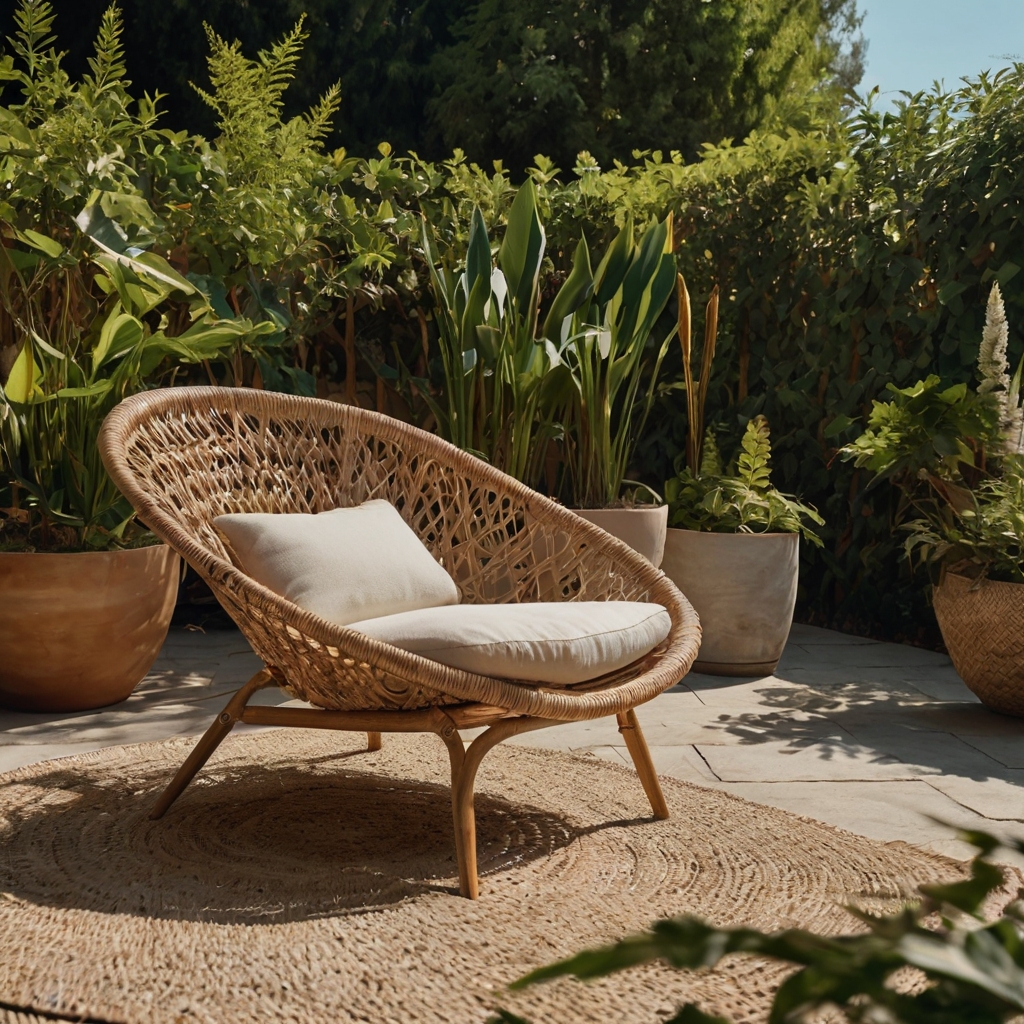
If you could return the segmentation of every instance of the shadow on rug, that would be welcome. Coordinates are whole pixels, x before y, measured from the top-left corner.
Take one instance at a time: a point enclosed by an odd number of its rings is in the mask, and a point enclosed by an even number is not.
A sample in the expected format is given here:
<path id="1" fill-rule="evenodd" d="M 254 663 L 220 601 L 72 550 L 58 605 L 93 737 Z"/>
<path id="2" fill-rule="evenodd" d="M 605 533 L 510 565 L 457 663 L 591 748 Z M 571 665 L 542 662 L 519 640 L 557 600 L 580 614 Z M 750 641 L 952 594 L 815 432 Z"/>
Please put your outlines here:
<path id="1" fill-rule="evenodd" d="M 672 820 L 654 822 L 635 773 L 602 760 L 512 746 L 496 748 L 480 770 L 476 808 L 483 896 L 478 903 L 458 898 L 446 752 L 434 736 L 389 736 L 377 754 L 355 751 L 359 737 L 272 729 L 230 738 L 162 821 L 151 822 L 147 811 L 193 742 L 186 739 L 116 748 L 24 768 L 0 778 L 0 1004 L 113 1021 L 148 1022 L 311 1020 L 482 1021 L 495 1003 L 495 990 L 539 964 L 643 928 L 657 918 L 689 911 L 720 925 L 747 924 L 764 929 L 799 926 L 834 932 L 856 927 L 843 902 L 890 908 L 922 882 L 954 877 L 961 866 L 900 844 L 882 844 L 777 810 L 665 778 Z M 688 998 L 737 1021 L 762 1019 L 782 967 L 738 958 L 711 972 L 679 973 L 654 965 L 586 985 L 568 979 L 499 1001 L 536 1020 L 654 1022 Z"/>

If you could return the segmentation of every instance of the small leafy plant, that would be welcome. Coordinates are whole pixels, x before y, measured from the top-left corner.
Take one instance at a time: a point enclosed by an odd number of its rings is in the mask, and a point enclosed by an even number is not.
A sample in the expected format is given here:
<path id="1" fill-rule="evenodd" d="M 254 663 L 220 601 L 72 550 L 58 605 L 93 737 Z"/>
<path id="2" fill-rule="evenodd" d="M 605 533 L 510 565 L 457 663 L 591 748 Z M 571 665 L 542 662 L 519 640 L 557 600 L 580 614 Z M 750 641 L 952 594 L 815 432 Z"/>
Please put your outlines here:
<path id="1" fill-rule="evenodd" d="M 986 905 L 1006 883 L 1002 869 L 987 859 L 1002 844 L 988 833 L 972 831 L 959 834 L 979 852 L 972 861 L 970 878 L 952 883 L 920 886 L 921 899 L 890 915 L 874 915 L 852 906 L 846 909 L 867 927 L 860 935 L 824 936 L 796 928 L 770 935 L 750 928 L 718 929 L 691 915 L 660 921 L 649 931 L 541 968 L 512 983 L 514 990 L 566 975 L 588 980 L 659 959 L 681 969 L 711 968 L 728 955 L 757 955 L 796 965 L 797 969 L 774 992 L 768 1024 L 792 1024 L 813 1019 L 821 1010 L 837 1008 L 854 1024 L 1003 1024 L 1024 1011 L 1024 891 L 993 921 L 986 920 Z M 666 1024 L 729 1024 L 725 1018 L 710 1016 L 694 1004 L 685 1004 Z M 490 1024 L 525 1024 L 521 1018 L 502 1010 Z M 923 983 L 910 984 L 898 984 L 900 973 L 911 969 Z M 1006 847 L 1024 853 L 1024 842 L 1006 841 Z"/>
<path id="2" fill-rule="evenodd" d="M 748 421 L 734 465 L 725 471 L 713 429 L 705 426 L 705 410 L 717 342 L 719 301 L 718 286 L 713 287 L 705 311 L 705 323 L 699 378 L 694 377 L 692 365 L 693 357 L 691 301 L 684 277 L 678 273 L 676 283 L 678 299 L 677 331 L 682 353 L 688 429 L 685 449 L 675 464 L 676 476 L 665 483 L 664 492 L 669 508 L 669 526 L 701 531 L 729 533 L 797 532 L 819 547 L 822 541 L 807 523 L 824 524 L 816 510 L 771 487 L 771 450 L 769 426 L 764 416 L 757 416 Z"/>
<path id="3" fill-rule="evenodd" d="M 979 385 L 973 391 L 964 383 L 948 386 L 935 374 L 903 390 L 888 384 L 891 399 L 874 402 L 865 432 L 840 451 L 843 457 L 873 472 L 867 491 L 889 480 L 901 491 L 895 520 L 907 533 L 905 549 L 911 559 L 974 577 L 985 577 L 1012 582 L 1024 582 L 1024 527 L 1020 502 L 1024 494 L 1024 439 L 1020 398 L 1021 369 L 1010 379 L 1007 358 L 1007 326 L 999 286 L 995 283 L 990 294 L 978 360 Z"/>
<path id="4" fill-rule="evenodd" d="M 748 421 L 734 466 L 728 472 L 724 471 L 713 432 L 709 427 L 703 442 L 700 469 L 696 474 L 684 465 L 676 477 L 666 482 L 665 497 L 670 507 L 670 526 L 709 532 L 737 533 L 799 532 L 807 540 L 819 546 L 822 542 L 809 524 L 822 525 L 823 521 L 816 510 L 779 491 L 771 485 L 770 472 L 771 449 L 768 423 L 762 415 Z"/>
<path id="5" fill-rule="evenodd" d="M 904 525 L 907 532 L 906 550 L 912 559 L 916 554 L 926 564 L 943 566 L 958 574 L 1024 584 L 1024 456 L 1014 455 L 1006 458 L 1000 476 L 985 477 L 970 494 L 970 500 L 957 508 L 947 502 L 933 504 L 929 515 L 911 520 Z"/>
<path id="6" fill-rule="evenodd" d="M 203 295 L 156 254 L 120 255 L 106 251 L 93 256 L 94 273 L 85 285 L 81 262 L 52 240 L 37 233 L 19 232 L 0 248 L 0 307 L 23 340 L 0 395 L 0 492 L 7 500 L 0 509 L 0 543 L 7 547 L 46 550 L 98 549 L 129 544 L 141 533 L 130 504 L 117 491 L 98 455 L 97 438 L 104 417 L 118 401 L 158 378 L 161 367 L 172 375 L 174 366 L 214 358 L 244 337 L 274 328 L 269 324 L 254 325 L 244 318 L 216 319 Z M 184 329 L 171 336 L 166 321 L 174 301 L 189 308 Z M 69 296 L 87 286 L 78 309 L 69 308 Z M 153 329 L 154 313 L 161 325 Z"/>

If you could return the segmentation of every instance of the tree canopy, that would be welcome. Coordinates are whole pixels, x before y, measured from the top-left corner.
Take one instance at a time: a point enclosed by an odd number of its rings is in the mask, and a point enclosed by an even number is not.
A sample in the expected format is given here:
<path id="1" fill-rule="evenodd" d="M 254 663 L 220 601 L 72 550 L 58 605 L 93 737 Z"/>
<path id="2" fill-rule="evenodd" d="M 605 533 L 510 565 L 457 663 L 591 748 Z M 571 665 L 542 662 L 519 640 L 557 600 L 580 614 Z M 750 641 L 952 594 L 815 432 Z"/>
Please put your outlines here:
<path id="1" fill-rule="evenodd" d="M 791 93 L 805 94 L 830 80 L 830 62 L 839 54 L 830 35 L 854 6 L 850 3 L 825 8 L 819 0 L 569 0 L 479 0 L 452 26 L 453 44 L 437 51 L 430 66 L 437 95 L 427 102 L 430 123 L 448 148 L 459 147 L 477 161 L 502 156 L 513 169 L 525 166 L 538 151 L 571 168 L 576 153 L 585 149 L 604 165 L 637 149 L 679 150 L 690 158 L 703 142 L 744 135 L 767 119 Z"/>
<path id="2" fill-rule="evenodd" d="M 213 117 L 193 86 L 206 86 L 207 23 L 225 40 L 239 39 L 244 53 L 254 54 L 285 34 L 303 12 L 310 35 L 286 100 L 289 109 L 306 109 L 335 82 L 341 81 L 342 103 L 331 142 L 365 154 L 382 141 L 436 160 L 457 148 L 486 166 L 498 158 L 517 173 L 540 151 L 571 168 L 578 151 L 587 150 L 599 161 L 628 158 L 633 149 L 678 149 L 691 158 L 702 142 L 742 136 L 785 107 L 789 97 L 838 93 L 859 81 L 863 61 L 856 0 L 546 0 L 238 0 L 122 0 L 129 74 L 138 91 L 165 91 L 166 126 L 214 134 Z M 107 0 L 54 0 L 60 39 L 72 43 L 65 66 L 73 74 L 83 67 Z"/>

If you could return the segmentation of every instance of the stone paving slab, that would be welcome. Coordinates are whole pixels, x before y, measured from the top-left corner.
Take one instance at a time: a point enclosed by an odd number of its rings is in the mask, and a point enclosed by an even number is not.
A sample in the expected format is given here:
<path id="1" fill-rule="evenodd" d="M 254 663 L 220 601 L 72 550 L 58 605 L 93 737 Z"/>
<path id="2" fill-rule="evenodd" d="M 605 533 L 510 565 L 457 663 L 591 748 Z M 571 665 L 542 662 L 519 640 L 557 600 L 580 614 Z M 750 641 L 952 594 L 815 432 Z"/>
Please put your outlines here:
<path id="1" fill-rule="evenodd" d="M 929 777 L 925 780 L 929 786 L 984 818 L 996 822 L 1024 822 L 1024 770 L 1007 770 L 1002 777 L 973 778 L 952 774 Z"/>
<path id="2" fill-rule="evenodd" d="M 772 677 L 735 679 L 691 674 L 679 685 L 637 710 L 658 772 L 782 808 L 881 840 L 900 840 L 957 856 L 968 854 L 949 826 L 980 828 L 1024 837 L 1024 721 L 989 712 L 960 681 L 947 657 L 932 652 L 796 625 L 780 666 Z M 31 715 L 0 710 L 0 771 L 110 745 L 201 733 L 228 698 L 261 664 L 237 631 L 172 631 L 152 672 L 127 701 L 112 708 L 67 715 Z M 628 765 L 629 757 L 613 718 L 546 729 L 519 737 L 513 742 L 575 751 Z M 258 702 L 282 704 L 289 698 L 274 689 L 259 692 Z"/>
<path id="3" fill-rule="evenodd" d="M 788 641 L 787 648 L 791 648 L 795 645 L 806 649 L 826 645 L 838 645 L 842 646 L 859 645 L 867 645 L 882 646 L 881 642 L 870 638 L 860 637 L 807 625 L 793 623 Z"/>
<path id="4" fill-rule="evenodd" d="M 819 741 L 802 741 L 798 746 L 789 741 L 770 740 L 752 745 L 734 746 L 699 744 L 696 749 L 719 779 L 726 782 L 890 781 L 916 779 L 929 770 L 915 764 L 908 764 L 893 755 L 848 740 L 838 735 Z"/>
<path id="5" fill-rule="evenodd" d="M 805 781 L 780 784 L 763 782 L 738 783 L 720 787 L 736 795 L 849 829 L 851 820 L 855 820 L 859 834 L 883 841 L 901 840 L 933 851 L 960 858 L 972 856 L 972 848 L 953 837 L 951 831 L 936 823 L 938 831 L 933 839 L 922 835 L 922 822 L 929 816 L 956 828 L 973 828 L 978 826 L 978 815 L 950 800 L 923 781 L 873 781 L 867 782 L 846 781 L 842 782 Z M 1000 822 L 992 825 L 995 831 L 1012 834 L 1024 840 L 1024 826 Z"/>
<path id="6" fill-rule="evenodd" d="M 965 742 L 1010 769 L 1024 769 L 1024 741 L 1021 737 L 1006 735 L 968 735 L 963 736 Z"/>

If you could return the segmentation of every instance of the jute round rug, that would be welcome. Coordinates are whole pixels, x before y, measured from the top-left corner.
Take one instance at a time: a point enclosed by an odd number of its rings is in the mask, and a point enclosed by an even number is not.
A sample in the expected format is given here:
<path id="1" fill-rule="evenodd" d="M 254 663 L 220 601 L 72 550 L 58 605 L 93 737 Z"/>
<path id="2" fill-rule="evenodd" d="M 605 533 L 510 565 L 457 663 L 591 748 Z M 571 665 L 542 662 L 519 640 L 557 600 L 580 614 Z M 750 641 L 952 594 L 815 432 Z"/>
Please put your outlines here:
<path id="1" fill-rule="evenodd" d="M 487 755 L 478 779 L 477 813 L 482 895 L 477 903 L 458 897 L 450 813 L 447 754 L 434 736 L 385 736 L 382 752 L 359 752 L 359 736 L 280 729 L 231 737 L 162 821 L 150 822 L 147 809 L 193 744 L 188 739 L 117 748 L 36 765 L 0 777 L 0 1010 L 11 1023 L 68 1017 L 130 1022 L 344 1022 L 482 1022 L 496 1004 L 549 1024 L 580 1021 L 655 1022 L 689 998 L 736 1021 L 760 1020 L 784 971 L 777 965 L 741 958 L 697 975 L 649 965 L 587 985 L 567 979 L 510 997 L 500 988 L 533 967 L 644 928 L 660 916 L 692 911 L 716 923 L 842 931 L 855 927 L 842 902 L 888 907 L 927 880 L 957 877 L 963 866 L 898 844 L 881 844 L 773 809 L 670 779 L 663 780 L 673 819 L 655 823 L 634 772 L 591 756 L 576 756 L 505 745 Z"/>

